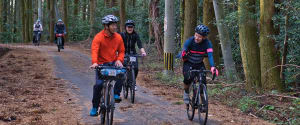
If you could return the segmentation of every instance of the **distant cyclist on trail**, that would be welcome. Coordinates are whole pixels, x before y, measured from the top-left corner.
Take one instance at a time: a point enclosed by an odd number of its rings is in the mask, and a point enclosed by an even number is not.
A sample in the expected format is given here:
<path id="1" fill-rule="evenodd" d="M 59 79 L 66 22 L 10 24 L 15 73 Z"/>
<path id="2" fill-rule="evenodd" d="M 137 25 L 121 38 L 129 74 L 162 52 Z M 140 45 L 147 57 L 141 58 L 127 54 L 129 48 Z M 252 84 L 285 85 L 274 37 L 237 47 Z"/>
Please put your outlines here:
<path id="1" fill-rule="evenodd" d="M 214 75 L 215 72 L 218 77 L 218 71 L 215 67 L 214 65 L 213 54 L 213 50 L 211 41 L 207 39 L 207 35 L 209 34 L 209 28 L 206 26 L 201 24 L 196 27 L 194 36 L 191 37 L 185 41 L 181 55 L 182 58 L 184 62 L 183 64 L 184 86 L 184 90 L 183 99 L 185 104 L 189 104 L 190 99 L 189 92 L 189 88 L 195 76 L 190 76 L 189 72 L 191 68 L 196 70 L 205 69 L 205 66 L 203 62 L 204 55 L 208 56 L 209 63 L 211 67 L 211 71 Z M 206 76 L 203 77 L 204 83 L 205 85 L 206 83 Z"/>
<path id="2" fill-rule="evenodd" d="M 54 29 L 55 39 L 55 44 L 57 41 L 57 34 L 61 34 L 66 35 L 67 34 L 65 25 L 63 21 L 61 20 L 63 19 L 58 19 L 58 21 L 55 25 Z M 62 37 L 62 49 L 64 49 L 64 37 Z"/>
<path id="3" fill-rule="evenodd" d="M 125 32 L 122 32 L 121 35 L 123 39 L 125 48 L 125 54 L 129 55 L 132 54 L 137 54 L 136 49 L 136 43 L 140 51 L 142 56 L 146 56 L 146 54 L 145 50 L 142 45 L 142 43 L 139 37 L 139 36 L 134 29 L 135 28 L 135 24 L 133 20 L 127 20 L 125 24 Z M 138 72 L 138 65 L 137 65 L 134 70 L 135 74 L 135 78 L 137 78 Z M 135 89 L 136 91 L 136 86 Z M 137 62 L 136 64 L 138 64 Z"/>
<path id="4" fill-rule="evenodd" d="M 108 65 L 112 63 L 113 64 L 118 67 L 123 67 L 123 64 L 122 64 L 124 60 L 125 50 L 122 38 L 120 34 L 116 33 L 118 18 L 113 15 L 108 15 L 102 18 L 102 23 L 104 27 L 104 29 L 97 34 L 94 38 L 92 42 L 91 51 L 92 63 L 93 64 L 89 67 L 94 69 L 94 68 L 101 64 L 104 65 Z M 98 73 L 96 70 L 96 84 L 94 85 L 92 102 L 93 106 L 90 112 L 91 117 L 92 116 L 97 116 L 98 114 L 99 103 L 100 103 L 101 92 L 103 85 L 104 81 L 98 77 Z M 122 82 L 118 79 L 116 83 L 115 82 L 114 98 L 116 102 L 120 102 L 121 100 L 120 95 L 122 87 Z"/>
<path id="5" fill-rule="evenodd" d="M 41 33 L 43 30 L 42 24 L 41 23 L 39 19 L 38 19 L 34 25 L 33 26 L 33 31 L 34 33 L 33 38 L 33 42 L 38 42 L 36 41 L 35 41 L 38 34 L 40 39 L 41 37 Z"/>

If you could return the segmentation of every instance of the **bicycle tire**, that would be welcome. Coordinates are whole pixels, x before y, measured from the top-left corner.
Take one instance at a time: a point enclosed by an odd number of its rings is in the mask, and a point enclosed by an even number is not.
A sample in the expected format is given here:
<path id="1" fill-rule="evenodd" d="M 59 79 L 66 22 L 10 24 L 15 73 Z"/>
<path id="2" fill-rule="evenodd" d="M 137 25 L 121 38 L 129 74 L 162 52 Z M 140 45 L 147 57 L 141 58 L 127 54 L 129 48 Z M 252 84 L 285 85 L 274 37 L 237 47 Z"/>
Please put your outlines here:
<path id="1" fill-rule="evenodd" d="M 61 40 L 60 36 L 58 39 L 57 37 L 57 42 L 58 52 L 60 52 Z"/>
<path id="2" fill-rule="evenodd" d="M 110 103 L 107 103 L 107 110 L 106 114 L 107 116 L 107 120 L 106 125 L 112 125 L 113 123 L 114 110 L 114 106 L 115 102 L 114 103 L 114 98 L 113 94 L 114 96 L 114 91 L 113 86 L 109 86 L 108 98 L 107 98 L 108 100 L 106 101 Z"/>
<path id="3" fill-rule="evenodd" d="M 129 85 L 128 87 L 129 82 L 128 84 L 129 80 L 128 82 L 128 77 L 126 77 L 125 81 L 123 85 L 123 95 L 126 100 L 128 97 L 128 93 Z M 127 73 L 125 74 L 127 75 Z"/>
<path id="4" fill-rule="evenodd" d="M 39 46 L 40 42 L 40 36 L 38 34 L 37 39 L 37 46 Z"/>
<path id="5" fill-rule="evenodd" d="M 202 97 L 200 91 L 198 92 L 198 109 L 199 123 L 202 125 L 206 125 L 208 117 L 208 100 L 207 89 L 205 84 L 200 84 L 199 89 L 199 91 L 201 88 L 203 92 L 203 96 Z"/>
<path id="6" fill-rule="evenodd" d="M 104 125 L 105 124 L 106 110 L 106 105 L 105 107 L 106 101 L 105 103 L 106 97 L 106 85 L 105 83 L 102 89 L 101 94 L 102 95 L 100 99 L 100 114 L 99 112 L 100 116 L 100 121 L 101 125 Z"/>
<path id="7" fill-rule="evenodd" d="M 136 85 L 135 74 L 133 67 L 131 72 L 132 80 L 130 87 L 131 97 L 131 103 L 134 103 L 135 99 L 135 83 Z"/>
<path id="8" fill-rule="evenodd" d="M 196 107 L 195 109 L 195 106 L 196 93 L 197 93 L 196 87 L 194 83 L 192 83 L 190 87 L 190 89 L 192 92 L 192 98 L 189 103 L 190 104 L 185 105 L 187 106 L 187 113 L 188 119 L 192 121 L 194 117 Z"/>

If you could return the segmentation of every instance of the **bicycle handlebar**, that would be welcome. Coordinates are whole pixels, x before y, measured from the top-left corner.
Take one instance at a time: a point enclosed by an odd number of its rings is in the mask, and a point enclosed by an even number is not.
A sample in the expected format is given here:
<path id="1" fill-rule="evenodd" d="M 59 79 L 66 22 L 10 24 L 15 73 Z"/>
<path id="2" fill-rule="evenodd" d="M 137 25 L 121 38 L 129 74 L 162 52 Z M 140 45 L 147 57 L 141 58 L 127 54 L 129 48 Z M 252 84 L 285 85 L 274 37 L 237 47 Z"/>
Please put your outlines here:
<path id="1" fill-rule="evenodd" d="M 132 54 L 127 54 L 126 53 L 125 58 L 128 57 L 145 57 L 139 54 L 135 54 L 131 55 Z"/>
<path id="2" fill-rule="evenodd" d="M 94 68 L 97 70 L 106 69 L 116 69 L 121 70 L 122 69 L 126 69 L 126 67 L 122 67 L 112 66 L 108 66 L 100 65 Z"/>
<path id="3" fill-rule="evenodd" d="M 210 70 L 196 70 L 194 69 L 189 71 L 190 73 L 195 72 L 197 73 L 204 72 L 204 73 L 211 72 Z M 214 72 L 212 80 L 214 80 L 216 76 L 216 72 L 215 74 Z"/>

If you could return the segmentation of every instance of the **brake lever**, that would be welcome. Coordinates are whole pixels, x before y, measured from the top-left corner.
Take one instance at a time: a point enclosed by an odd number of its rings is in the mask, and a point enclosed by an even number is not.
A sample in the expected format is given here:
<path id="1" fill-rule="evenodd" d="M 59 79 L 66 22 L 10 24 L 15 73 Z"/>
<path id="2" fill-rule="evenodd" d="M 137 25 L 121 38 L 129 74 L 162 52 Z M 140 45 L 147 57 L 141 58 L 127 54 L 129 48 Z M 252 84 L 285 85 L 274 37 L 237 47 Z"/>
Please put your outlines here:
<path id="1" fill-rule="evenodd" d="M 216 71 L 215 73 L 214 71 L 212 80 L 214 80 L 216 76 Z"/>

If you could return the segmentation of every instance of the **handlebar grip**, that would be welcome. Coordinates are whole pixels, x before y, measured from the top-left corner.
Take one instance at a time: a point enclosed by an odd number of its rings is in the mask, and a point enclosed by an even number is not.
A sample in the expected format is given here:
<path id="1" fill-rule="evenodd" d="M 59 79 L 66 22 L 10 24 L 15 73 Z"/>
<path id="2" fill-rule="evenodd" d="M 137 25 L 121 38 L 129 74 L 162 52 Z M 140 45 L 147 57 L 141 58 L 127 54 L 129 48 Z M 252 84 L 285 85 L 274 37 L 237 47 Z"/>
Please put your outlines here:
<path id="1" fill-rule="evenodd" d="M 216 76 L 216 72 L 215 74 L 214 72 L 212 80 L 214 80 Z"/>

